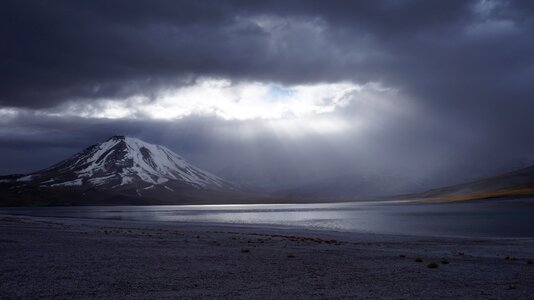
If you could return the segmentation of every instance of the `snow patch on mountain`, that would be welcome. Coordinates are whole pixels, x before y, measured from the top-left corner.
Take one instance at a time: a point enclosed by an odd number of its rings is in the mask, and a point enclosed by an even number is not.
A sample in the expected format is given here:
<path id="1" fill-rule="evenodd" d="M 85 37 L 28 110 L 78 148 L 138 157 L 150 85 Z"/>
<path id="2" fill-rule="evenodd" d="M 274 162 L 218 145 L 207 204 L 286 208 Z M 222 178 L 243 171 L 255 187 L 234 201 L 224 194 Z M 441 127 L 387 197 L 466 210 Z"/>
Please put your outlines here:
<path id="1" fill-rule="evenodd" d="M 50 185 L 51 187 L 66 186 L 81 186 L 82 184 L 83 183 L 81 177 L 80 179 L 72 180 L 73 181 L 68 181 L 60 183 Z"/>
<path id="2" fill-rule="evenodd" d="M 33 178 L 35 176 L 31 175 L 26 175 L 28 176 L 24 176 L 17 179 L 18 182 L 30 182 Z"/>
<path id="3" fill-rule="evenodd" d="M 111 179 L 115 177 L 116 175 L 113 174 L 111 175 L 100 177 L 92 178 L 87 181 L 93 185 L 97 186 L 102 185 L 106 183 Z"/>

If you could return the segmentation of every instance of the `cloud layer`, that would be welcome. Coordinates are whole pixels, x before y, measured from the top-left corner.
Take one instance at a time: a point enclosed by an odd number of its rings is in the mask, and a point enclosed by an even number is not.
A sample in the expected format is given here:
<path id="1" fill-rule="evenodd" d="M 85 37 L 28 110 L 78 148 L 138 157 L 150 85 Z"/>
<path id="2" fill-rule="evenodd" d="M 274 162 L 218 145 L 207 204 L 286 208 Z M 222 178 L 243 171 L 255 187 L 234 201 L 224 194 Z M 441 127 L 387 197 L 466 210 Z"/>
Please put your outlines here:
<path id="1" fill-rule="evenodd" d="M 534 151 L 532 139 L 534 95 L 534 6 L 528 1 L 429 1 L 407 0 L 375 1 L 97 1 L 57 1 L 51 2 L 18 0 L 0 3 L 0 117 L 0 173 L 25 172 L 50 163 L 82 147 L 117 133 L 124 133 L 166 144 L 210 170 L 236 169 L 234 173 L 248 174 L 252 170 L 261 170 L 260 177 L 271 182 L 302 181 L 344 173 L 397 172 L 409 174 L 414 181 L 423 176 L 440 183 L 481 176 L 531 163 Z M 43 153 L 43 158 L 27 158 L 36 148 Z"/>

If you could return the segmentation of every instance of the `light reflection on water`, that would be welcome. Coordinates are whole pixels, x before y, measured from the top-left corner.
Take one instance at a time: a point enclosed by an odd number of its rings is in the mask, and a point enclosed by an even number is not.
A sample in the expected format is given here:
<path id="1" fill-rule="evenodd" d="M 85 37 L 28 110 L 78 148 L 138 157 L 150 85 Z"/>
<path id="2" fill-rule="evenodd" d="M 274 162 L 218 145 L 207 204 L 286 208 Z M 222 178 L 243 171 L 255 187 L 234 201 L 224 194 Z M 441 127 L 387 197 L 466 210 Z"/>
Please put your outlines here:
<path id="1" fill-rule="evenodd" d="M 40 216 L 145 221 L 178 222 L 194 222 L 255 225 L 294 226 L 311 229 L 394 234 L 446 236 L 483 236 L 506 237 L 534 237 L 534 200 L 524 199 L 520 200 L 484 201 L 461 203 L 437 204 L 395 203 L 380 203 L 376 202 L 323 204 L 273 204 L 251 205 L 199 205 L 177 206 L 119 206 L 17 208 L 0 208 L 0 214 L 10 214 Z"/>

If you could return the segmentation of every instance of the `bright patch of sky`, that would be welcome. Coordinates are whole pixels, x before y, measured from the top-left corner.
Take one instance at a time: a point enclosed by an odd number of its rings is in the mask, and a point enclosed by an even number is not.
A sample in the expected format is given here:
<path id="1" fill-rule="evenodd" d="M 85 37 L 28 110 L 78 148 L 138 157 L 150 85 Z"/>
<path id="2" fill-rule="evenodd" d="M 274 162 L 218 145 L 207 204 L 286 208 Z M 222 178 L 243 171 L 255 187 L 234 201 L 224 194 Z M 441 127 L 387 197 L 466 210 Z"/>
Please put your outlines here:
<path id="1" fill-rule="evenodd" d="M 353 128 L 359 128 L 375 119 L 378 111 L 380 116 L 385 112 L 391 112 L 393 107 L 400 107 L 392 103 L 398 101 L 396 91 L 374 83 L 359 85 L 349 82 L 309 84 L 288 86 L 275 83 L 255 82 L 234 82 L 224 79 L 205 78 L 197 80 L 194 84 L 161 91 L 151 98 L 140 95 L 122 99 L 110 99 L 78 102 L 74 101 L 55 108 L 31 111 L 22 109 L 8 108 L 0 109 L 0 119 L 9 120 L 21 114 L 29 116 L 33 114 L 46 117 L 71 117 L 116 119 L 176 120 L 192 116 L 210 116 L 228 120 L 246 121 L 251 120 L 260 120 L 274 130 L 299 135 L 310 133 L 331 133 L 340 132 Z M 347 118 L 346 109 L 353 112 Z"/>
<path id="2" fill-rule="evenodd" d="M 195 84 L 162 91 L 153 99 L 137 96 L 122 100 L 101 100 L 89 104 L 73 102 L 60 108 L 55 114 L 62 115 L 72 115 L 90 118 L 140 118 L 169 120 L 182 118 L 191 115 L 213 115 L 229 120 L 276 119 L 306 116 L 334 112 L 336 108 L 345 106 L 351 101 L 353 94 L 369 87 L 354 84 L 348 82 L 285 86 L 273 83 L 253 82 L 234 82 L 224 79 L 205 78 L 197 80 Z"/>

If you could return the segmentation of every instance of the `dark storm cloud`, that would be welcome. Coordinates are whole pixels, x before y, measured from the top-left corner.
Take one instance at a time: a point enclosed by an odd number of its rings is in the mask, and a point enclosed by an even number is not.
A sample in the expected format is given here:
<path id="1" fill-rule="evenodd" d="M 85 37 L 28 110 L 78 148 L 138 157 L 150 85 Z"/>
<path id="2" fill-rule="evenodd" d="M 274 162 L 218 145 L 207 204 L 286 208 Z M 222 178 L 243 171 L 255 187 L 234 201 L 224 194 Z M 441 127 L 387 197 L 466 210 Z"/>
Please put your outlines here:
<path id="1" fill-rule="evenodd" d="M 46 107 L 68 100 L 78 99 L 119 98 L 137 94 L 150 94 L 162 87 L 188 84 L 196 76 L 220 76 L 233 79 L 270 81 L 289 83 L 350 80 L 358 82 L 381 81 L 388 85 L 400 87 L 429 101 L 445 102 L 449 100 L 509 96 L 522 97 L 533 91 L 524 76 L 531 76 L 533 63 L 531 55 L 534 45 L 528 38 L 532 33 L 532 17 L 521 2 L 507 2 L 476 15 L 476 2 L 460 1 L 146 1 L 3 1 L 1 10 L 0 27 L 2 37 L 0 83 L 0 103 L 7 106 Z M 489 32 L 488 36 L 469 36 L 466 32 L 472 26 L 480 25 L 480 30 L 499 31 L 498 24 L 492 28 L 488 21 L 511 21 L 517 32 L 502 35 Z M 272 24 L 266 27 L 256 22 L 259 17 Z"/>

